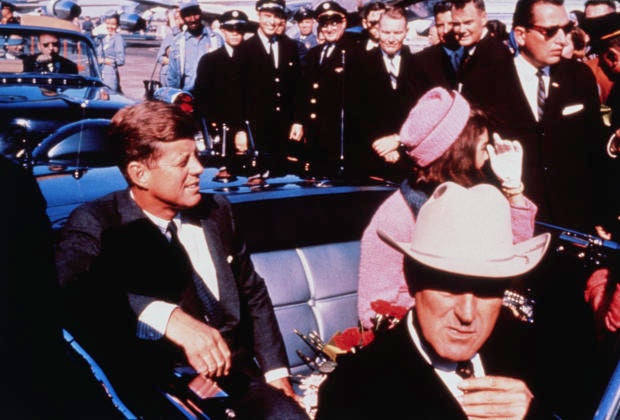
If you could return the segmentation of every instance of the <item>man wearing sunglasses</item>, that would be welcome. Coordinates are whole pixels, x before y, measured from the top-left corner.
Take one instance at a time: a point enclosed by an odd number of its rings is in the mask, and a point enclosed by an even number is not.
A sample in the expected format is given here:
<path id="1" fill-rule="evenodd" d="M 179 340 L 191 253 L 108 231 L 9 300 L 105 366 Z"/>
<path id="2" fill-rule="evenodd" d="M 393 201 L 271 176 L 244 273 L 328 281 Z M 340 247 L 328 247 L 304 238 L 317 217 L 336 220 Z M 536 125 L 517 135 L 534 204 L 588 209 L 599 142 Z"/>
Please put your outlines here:
<path id="1" fill-rule="evenodd" d="M 48 33 L 43 33 L 39 35 L 38 46 L 38 53 L 24 57 L 24 72 L 54 73 L 73 74 L 78 74 L 78 69 L 75 63 L 59 54 L 60 48 L 60 42 L 56 35 Z"/>

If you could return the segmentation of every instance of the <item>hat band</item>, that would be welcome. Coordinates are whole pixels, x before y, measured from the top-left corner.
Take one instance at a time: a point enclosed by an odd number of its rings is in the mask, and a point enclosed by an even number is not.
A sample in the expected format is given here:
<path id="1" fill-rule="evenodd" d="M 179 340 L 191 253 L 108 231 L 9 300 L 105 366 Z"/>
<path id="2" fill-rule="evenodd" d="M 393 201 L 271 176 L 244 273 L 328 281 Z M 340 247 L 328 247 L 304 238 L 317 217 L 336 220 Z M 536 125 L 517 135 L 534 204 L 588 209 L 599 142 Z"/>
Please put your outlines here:
<path id="1" fill-rule="evenodd" d="M 271 3 L 264 3 L 258 7 L 258 9 L 259 11 L 265 9 L 275 9 L 284 10 L 284 8 L 281 4 L 273 2 L 269 2 Z"/>
<path id="2" fill-rule="evenodd" d="M 232 20 L 228 20 L 222 23 L 222 25 L 233 25 L 242 24 L 246 24 L 247 22 L 246 20 L 234 19 Z"/>

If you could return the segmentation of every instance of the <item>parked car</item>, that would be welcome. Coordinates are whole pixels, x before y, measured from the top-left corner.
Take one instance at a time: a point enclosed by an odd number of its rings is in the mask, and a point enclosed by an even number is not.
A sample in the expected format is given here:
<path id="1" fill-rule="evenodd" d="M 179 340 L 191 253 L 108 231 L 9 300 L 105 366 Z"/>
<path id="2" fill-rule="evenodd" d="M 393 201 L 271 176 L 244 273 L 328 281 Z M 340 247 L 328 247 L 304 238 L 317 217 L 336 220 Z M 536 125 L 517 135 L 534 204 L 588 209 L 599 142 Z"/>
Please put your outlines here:
<path id="1" fill-rule="evenodd" d="M 71 22 L 49 16 L 22 15 L 20 24 L 0 25 L 0 153 L 13 157 L 29 152 L 43 139 L 65 125 L 79 120 L 98 118 L 110 119 L 116 111 L 135 102 L 127 97 L 114 93 L 103 83 L 97 62 L 96 51 L 92 40 L 84 34 Z M 58 39 L 60 56 L 74 63 L 77 67 L 77 73 L 70 73 L 44 68 L 35 68 L 31 65 L 33 56 L 39 53 L 39 36 L 44 33 L 53 35 Z M 9 47 L 20 41 L 23 48 L 21 54 L 9 54 Z M 62 65 L 60 70 L 67 71 Z"/>

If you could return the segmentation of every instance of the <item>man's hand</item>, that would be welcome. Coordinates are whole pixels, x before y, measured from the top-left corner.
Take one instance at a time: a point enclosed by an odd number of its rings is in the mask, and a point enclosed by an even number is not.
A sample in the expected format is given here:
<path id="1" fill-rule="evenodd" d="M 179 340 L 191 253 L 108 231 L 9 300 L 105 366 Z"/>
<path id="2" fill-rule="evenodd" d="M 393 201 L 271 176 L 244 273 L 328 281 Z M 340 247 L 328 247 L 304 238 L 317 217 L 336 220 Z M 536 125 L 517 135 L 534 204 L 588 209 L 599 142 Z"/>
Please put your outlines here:
<path id="1" fill-rule="evenodd" d="M 39 54 L 36 58 L 36 62 L 41 63 L 46 63 L 52 61 L 52 57 L 51 55 L 43 54 Z"/>
<path id="2" fill-rule="evenodd" d="M 394 153 L 398 153 L 398 148 L 400 144 L 400 136 L 397 134 L 394 134 L 382 137 L 381 137 L 372 142 L 372 146 L 373 150 L 381 157 L 389 162 L 393 161 Z"/>
<path id="3" fill-rule="evenodd" d="M 235 133 L 234 140 L 235 148 L 237 153 L 245 153 L 248 149 L 248 139 L 247 135 L 245 131 L 238 131 Z"/>
<path id="4" fill-rule="evenodd" d="M 465 394 L 458 398 L 461 405 L 466 414 L 469 419 L 497 418 L 506 419 L 523 419 L 528 412 L 533 396 L 526 384 L 520 380 L 512 378 L 496 376 L 486 376 L 477 378 L 471 378 L 461 382 L 458 386 Z"/>
<path id="5" fill-rule="evenodd" d="M 303 138 L 304 133 L 303 126 L 302 124 L 297 123 L 293 123 L 290 130 L 289 135 L 289 139 L 292 140 L 297 141 L 301 141 Z"/>
<path id="6" fill-rule="evenodd" d="M 178 307 L 172 313 L 167 325 L 165 336 L 174 343 L 182 347 L 190 365 L 200 374 L 209 377 L 218 377 L 228 375 L 231 365 L 231 354 L 229 348 L 217 329 L 213 328 L 202 322 L 197 320 Z"/>

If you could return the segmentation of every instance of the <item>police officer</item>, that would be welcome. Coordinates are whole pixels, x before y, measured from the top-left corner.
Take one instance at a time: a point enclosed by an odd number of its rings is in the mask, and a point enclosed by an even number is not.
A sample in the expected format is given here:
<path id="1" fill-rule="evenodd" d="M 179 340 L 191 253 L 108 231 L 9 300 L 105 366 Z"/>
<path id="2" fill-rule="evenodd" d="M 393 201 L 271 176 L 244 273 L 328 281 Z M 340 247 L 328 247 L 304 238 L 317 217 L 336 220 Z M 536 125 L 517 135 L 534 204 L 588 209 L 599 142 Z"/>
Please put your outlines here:
<path id="1" fill-rule="evenodd" d="M 316 35 L 314 32 L 314 24 L 315 22 L 313 12 L 312 10 L 305 7 L 300 7 L 294 15 L 294 19 L 298 26 L 299 34 L 294 39 L 299 42 L 300 48 L 300 58 L 303 60 L 306 54 L 310 49 L 318 44 L 318 40 Z"/>
<path id="2" fill-rule="evenodd" d="M 203 24 L 202 19 L 202 13 L 197 0 L 181 0 L 179 7 L 180 14 L 187 29 L 176 36 L 172 45 L 169 57 L 169 65 L 167 77 L 167 85 L 173 87 L 188 90 L 192 90 L 195 81 L 197 65 L 201 56 L 222 46 L 223 42 L 221 35 L 215 33 Z"/>
<path id="3" fill-rule="evenodd" d="M 271 161 L 270 169 L 277 172 L 283 170 L 289 154 L 289 138 L 298 141 L 303 138 L 303 126 L 299 112 L 301 104 L 298 92 L 301 74 L 297 44 L 288 37 L 277 35 L 278 26 L 285 17 L 285 0 L 258 0 L 256 7 L 258 14 L 258 27 L 256 35 L 246 40 L 239 48 L 242 76 L 244 118 L 248 123 L 254 144 L 264 157 Z"/>
<path id="4" fill-rule="evenodd" d="M 318 22 L 318 29 L 325 39 L 325 43 L 312 48 L 306 57 L 305 79 L 304 83 L 306 91 L 306 126 L 308 145 L 308 158 L 310 162 L 310 170 L 313 175 L 319 177 L 331 177 L 340 173 L 348 155 L 347 148 L 348 139 L 355 137 L 349 115 L 351 93 L 355 88 L 352 77 L 355 62 L 361 51 L 360 44 L 349 33 L 345 33 L 347 22 L 345 9 L 335 1 L 324 1 L 315 8 L 315 17 Z"/>
<path id="5" fill-rule="evenodd" d="M 225 131 L 228 139 L 235 138 L 222 148 L 222 154 L 231 154 L 235 152 L 244 152 L 248 149 L 247 138 L 243 121 L 242 93 L 241 84 L 241 68 L 238 53 L 238 49 L 248 28 L 248 16 L 240 10 L 230 10 L 221 15 L 220 20 L 225 43 L 222 47 L 201 57 L 198 66 L 196 81 L 193 92 L 197 111 L 199 116 L 205 119 L 212 135 L 222 138 Z"/>

